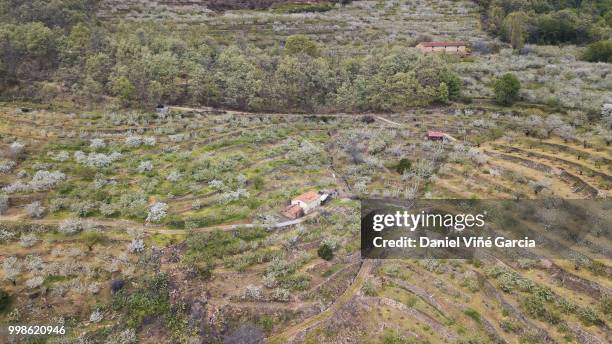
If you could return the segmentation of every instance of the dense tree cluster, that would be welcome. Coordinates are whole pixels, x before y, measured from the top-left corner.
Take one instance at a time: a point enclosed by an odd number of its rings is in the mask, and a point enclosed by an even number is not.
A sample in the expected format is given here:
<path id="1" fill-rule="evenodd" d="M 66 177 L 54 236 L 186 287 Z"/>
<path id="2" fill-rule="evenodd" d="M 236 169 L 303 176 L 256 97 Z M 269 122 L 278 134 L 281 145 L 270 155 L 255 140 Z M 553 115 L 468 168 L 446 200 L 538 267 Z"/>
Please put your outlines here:
<path id="1" fill-rule="evenodd" d="M 114 96 L 122 106 L 149 106 L 159 103 L 177 103 L 227 107 L 251 110 L 302 111 L 385 111 L 457 99 L 460 91 L 460 81 L 445 58 L 419 55 L 411 48 L 398 46 L 378 48 L 358 57 L 343 56 L 303 35 L 289 36 L 283 46 L 260 48 L 245 43 L 223 46 L 213 42 L 198 24 L 178 30 L 174 27 L 136 23 L 102 26 L 89 16 L 89 1 L 68 0 L 60 12 L 48 10 L 41 2 L 34 2 L 30 7 L 18 6 L 11 1 L 0 1 L 0 17 L 7 19 L 0 26 L 0 96 L 4 98 L 52 99 L 57 96 L 69 94 L 82 103 L 102 102 L 108 96 Z M 52 19 L 42 14 L 53 13 Z"/>
<path id="2" fill-rule="evenodd" d="M 484 12 L 488 31 L 511 43 L 516 48 L 521 48 L 524 43 L 550 44 L 567 43 L 582 44 L 610 38 L 612 33 L 612 2 L 605 0 L 576 1 L 572 0 L 476 0 Z"/>

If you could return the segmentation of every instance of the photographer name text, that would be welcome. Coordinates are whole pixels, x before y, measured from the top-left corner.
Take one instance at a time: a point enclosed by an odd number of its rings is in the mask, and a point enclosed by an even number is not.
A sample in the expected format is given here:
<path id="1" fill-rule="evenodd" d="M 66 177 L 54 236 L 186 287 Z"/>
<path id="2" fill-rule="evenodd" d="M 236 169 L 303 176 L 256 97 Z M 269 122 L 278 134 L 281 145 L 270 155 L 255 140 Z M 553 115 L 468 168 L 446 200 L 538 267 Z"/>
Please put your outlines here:
<path id="1" fill-rule="evenodd" d="M 380 237 L 373 238 L 373 246 L 379 248 L 468 248 L 532 248 L 536 247 L 536 241 L 527 237 L 520 239 L 507 239 L 504 237 L 453 237 L 452 238 L 446 237 L 442 239 L 434 239 L 422 236 L 418 239 L 410 237 L 402 237 L 394 239 L 384 239 Z"/>

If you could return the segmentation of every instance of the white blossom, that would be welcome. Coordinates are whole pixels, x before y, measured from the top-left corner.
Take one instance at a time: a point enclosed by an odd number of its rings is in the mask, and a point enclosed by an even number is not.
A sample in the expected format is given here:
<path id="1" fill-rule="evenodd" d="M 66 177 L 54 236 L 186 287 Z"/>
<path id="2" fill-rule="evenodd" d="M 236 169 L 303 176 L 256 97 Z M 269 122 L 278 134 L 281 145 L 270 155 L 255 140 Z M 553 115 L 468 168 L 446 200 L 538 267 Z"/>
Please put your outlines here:
<path id="1" fill-rule="evenodd" d="M 14 256 L 10 256 L 4 260 L 2 266 L 3 266 L 4 276 L 5 279 L 12 282 L 16 281 L 17 277 L 20 275 L 21 271 L 21 265 L 18 260 L 18 258 Z"/>
<path id="2" fill-rule="evenodd" d="M 476 148 L 472 148 L 468 151 L 468 155 L 470 159 L 474 162 L 479 165 L 483 165 L 484 164 L 488 161 L 488 157 L 486 154 L 482 153 L 477 149 Z"/>
<path id="3" fill-rule="evenodd" d="M 155 202 L 151 207 L 147 216 L 146 221 L 149 222 L 158 222 L 162 220 L 167 214 L 168 206 L 166 203 L 160 202 Z"/>
<path id="4" fill-rule="evenodd" d="M 97 282 L 93 282 L 93 283 L 89 285 L 87 289 L 90 293 L 94 294 L 98 294 L 100 291 L 100 284 Z"/>
<path id="5" fill-rule="evenodd" d="M 282 288 L 277 288 L 273 291 L 272 296 L 272 297 L 275 301 L 286 302 L 287 302 L 291 300 L 291 295 L 289 290 Z"/>
<path id="6" fill-rule="evenodd" d="M 177 182 L 181 177 L 182 176 L 180 172 L 176 171 L 172 171 L 166 178 L 166 180 L 173 182 Z"/>
<path id="7" fill-rule="evenodd" d="M 140 239 L 133 239 L 128 245 L 128 252 L 132 253 L 136 253 L 141 252 L 144 250 L 145 246 L 144 244 L 144 240 Z"/>
<path id="8" fill-rule="evenodd" d="M 209 187 L 210 187 L 215 190 L 220 190 L 224 189 L 225 185 L 223 181 L 215 179 L 212 180 L 208 182 Z"/>
<path id="9" fill-rule="evenodd" d="M 147 172 L 151 172 L 153 169 L 153 165 L 151 161 L 142 161 L 137 168 L 138 172 L 142 173 Z"/>
<path id="10" fill-rule="evenodd" d="M 25 234 L 23 232 L 20 238 L 20 245 L 23 247 L 27 248 L 35 245 L 39 240 L 34 233 L 31 233 Z"/>
<path id="11" fill-rule="evenodd" d="M 366 193 L 367 191 L 367 184 L 365 181 L 361 180 L 354 184 L 354 190 L 358 193 Z"/>
<path id="12" fill-rule="evenodd" d="M 15 141 L 15 142 L 12 143 L 9 148 L 10 154 L 13 156 L 19 156 L 24 151 L 25 147 L 25 145 Z"/>
<path id="13" fill-rule="evenodd" d="M 16 233 L 4 230 L 5 229 L 0 229 L 0 243 L 4 243 L 9 241 L 13 239 L 15 237 Z"/>
<path id="14" fill-rule="evenodd" d="M 222 203 L 227 203 L 238 200 L 241 198 L 248 198 L 250 197 L 250 193 L 245 189 L 236 189 L 238 190 L 226 192 L 222 194 L 221 193 L 220 199 Z"/>
<path id="15" fill-rule="evenodd" d="M 105 144 L 104 140 L 97 138 L 90 140 L 90 148 L 94 149 L 95 150 L 102 149 L 106 147 L 106 142 Z"/>
<path id="16" fill-rule="evenodd" d="M 9 194 L 22 192 L 26 192 L 30 190 L 30 186 L 20 181 L 16 181 L 16 182 L 2 188 L 2 191 Z"/>
<path id="17" fill-rule="evenodd" d="M 45 210 L 45 209 L 38 200 L 25 206 L 26 213 L 27 213 L 29 217 L 34 218 L 39 218 L 44 214 Z"/>
<path id="18" fill-rule="evenodd" d="M 25 283 L 28 288 L 33 289 L 38 287 L 42 285 L 44 281 L 44 278 L 41 276 L 36 276 L 32 278 L 27 280 Z"/>
<path id="19" fill-rule="evenodd" d="M 63 150 L 59 152 L 54 156 L 52 158 L 54 161 L 63 162 L 67 161 L 70 158 L 69 153 L 68 151 L 64 150 Z"/>
<path id="20" fill-rule="evenodd" d="M 5 174 L 11 172 L 16 165 L 16 162 L 11 160 L 3 160 L 1 161 L 0 162 L 0 173 L 4 173 Z"/>
<path id="21" fill-rule="evenodd" d="M 147 146 L 152 146 L 156 145 L 156 138 L 154 137 L 144 137 L 143 140 L 143 144 Z"/>
<path id="22" fill-rule="evenodd" d="M 257 286 L 252 285 L 248 285 L 245 290 L 243 296 L 245 299 L 257 301 L 257 300 L 261 300 L 263 299 L 263 295 L 262 288 Z"/>
<path id="23" fill-rule="evenodd" d="M 137 337 L 135 331 L 132 329 L 126 329 L 118 334 L 116 342 L 113 342 L 113 344 L 117 343 L 118 344 L 135 344 L 137 341 Z"/>
<path id="24" fill-rule="evenodd" d="M 113 162 L 122 158 L 124 156 L 121 153 L 117 152 L 113 152 L 110 154 L 110 158 Z"/>
<path id="25" fill-rule="evenodd" d="M 90 153 L 87 155 L 81 151 L 74 152 L 75 160 L 79 163 L 84 164 L 92 167 L 96 167 L 101 168 L 110 166 L 114 162 L 122 158 L 122 154 L 118 152 L 113 152 L 109 155 L 102 153 Z"/>
<path id="26" fill-rule="evenodd" d="M 99 309 L 96 309 L 95 311 L 91 313 L 89 320 L 94 323 L 97 323 L 103 320 L 103 316 L 102 311 L 101 313 Z"/>
<path id="27" fill-rule="evenodd" d="M 140 146 L 142 143 L 143 142 L 142 137 L 135 135 L 130 135 L 132 136 L 128 136 L 125 140 L 126 145 L 133 148 Z"/>
<path id="28" fill-rule="evenodd" d="M 65 174 L 61 172 L 57 171 L 51 172 L 42 170 L 36 172 L 30 183 L 31 188 L 36 191 L 45 191 L 50 189 L 55 186 L 66 178 Z"/>
<path id="29" fill-rule="evenodd" d="M 79 163 L 86 163 L 87 155 L 82 151 L 77 151 L 72 155 L 74 155 L 74 159 Z"/>
<path id="30" fill-rule="evenodd" d="M 60 224 L 57 231 L 63 234 L 74 234 L 79 232 L 85 229 L 86 225 L 85 224 L 82 220 L 78 219 L 66 219 Z"/>

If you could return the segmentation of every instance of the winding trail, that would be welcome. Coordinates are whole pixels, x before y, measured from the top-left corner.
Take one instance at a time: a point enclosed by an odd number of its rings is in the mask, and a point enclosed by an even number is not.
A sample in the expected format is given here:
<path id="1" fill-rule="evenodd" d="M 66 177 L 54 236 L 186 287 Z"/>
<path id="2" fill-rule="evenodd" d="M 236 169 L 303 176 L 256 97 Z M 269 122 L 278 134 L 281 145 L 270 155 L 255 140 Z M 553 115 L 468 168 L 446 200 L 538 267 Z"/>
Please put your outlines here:
<path id="1" fill-rule="evenodd" d="M 183 235 L 192 232 L 201 233 L 210 232 L 218 230 L 223 231 L 230 231 L 242 228 L 249 228 L 264 227 L 270 229 L 280 229 L 301 223 L 309 219 L 316 217 L 319 213 L 316 211 L 297 219 L 274 223 L 269 225 L 258 223 L 237 224 L 219 225 L 189 229 L 172 229 L 157 225 L 147 225 L 127 220 L 90 219 L 85 219 L 97 226 L 107 228 L 118 228 L 118 227 L 138 229 L 150 234 L 179 235 Z M 54 219 L 44 219 L 40 220 L 28 220 L 27 222 L 32 224 L 47 225 L 59 225 L 64 220 Z M 15 216 L 11 218 L 0 216 L 0 222 L 4 221 L 9 222 L 21 222 L 19 218 Z"/>
<path id="2" fill-rule="evenodd" d="M 268 338 L 266 342 L 271 343 L 278 344 L 290 342 L 295 336 L 303 332 L 316 326 L 332 317 L 337 311 L 349 302 L 352 298 L 362 287 L 371 271 L 373 264 L 373 260 L 363 260 L 360 269 L 353 282 L 337 300 L 328 308 L 322 312 L 286 329 L 282 332 Z"/>
<path id="3" fill-rule="evenodd" d="M 189 230 L 181 229 L 154 228 L 150 227 L 144 227 L 145 232 L 153 234 L 187 234 L 188 232 L 203 233 L 217 230 L 224 231 L 230 231 L 242 228 L 249 228 L 264 227 L 270 229 L 279 229 L 295 225 L 317 216 L 318 212 L 315 211 L 298 219 L 275 223 L 266 225 L 267 224 L 255 223 L 241 224 L 221 225 L 197 228 Z"/>
<path id="4" fill-rule="evenodd" d="M 381 116 L 376 116 L 376 118 L 387 123 L 398 126 L 400 126 L 401 128 L 402 124 L 392 121 Z"/>

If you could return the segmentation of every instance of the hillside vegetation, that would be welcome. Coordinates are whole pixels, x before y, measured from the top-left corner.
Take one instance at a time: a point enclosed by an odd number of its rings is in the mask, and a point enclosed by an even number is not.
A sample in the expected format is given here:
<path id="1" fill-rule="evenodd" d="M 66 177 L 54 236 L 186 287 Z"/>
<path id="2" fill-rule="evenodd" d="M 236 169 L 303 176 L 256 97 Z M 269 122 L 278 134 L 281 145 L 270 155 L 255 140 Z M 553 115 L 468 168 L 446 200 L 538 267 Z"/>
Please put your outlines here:
<path id="1" fill-rule="evenodd" d="M 34 8 L 29 12 L 19 9 L 17 13 L 24 11 L 32 17 L 31 23 L 2 25 L 3 48 L 2 83 L 4 98 L 50 99 L 67 93 L 89 104 L 103 101 L 105 96 L 115 96 L 121 106 L 149 106 L 159 103 L 186 103 L 254 110 L 295 111 L 373 111 L 384 111 L 459 99 L 461 83 L 449 63 L 441 59 L 425 59 L 400 47 L 382 47 L 370 50 L 367 55 L 342 58 L 305 36 L 296 35 L 287 40 L 284 48 L 274 47 L 259 48 L 243 44 L 219 45 L 195 26 L 186 32 L 176 32 L 169 27 L 155 27 L 151 25 L 123 24 L 109 29 L 71 11 L 57 14 L 62 18 L 36 18 L 40 13 Z M 75 7 L 75 12 L 86 12 L 87 6 Z"/>
<path id="2" fill-rule="evenodd" d="M 612 2 L 604 0 L 578 1 L 562 1 L 482 0 L 476 0 L 482 9 L 488 31 L 511 43 L 514 48 L 522 48 L 525 43 L 548 44 L 584 44 L 609 40 L 612 36 Z M 587 58 L 592 61 L 598 61 L 609 62 L 612 57 L 612 51 L 608 49 L 604 51 L 600 50 L 596 53 L 591 53 Z"/>
<path id="3" fill-rule="evenodd" d="M 316 1 L 58 0 L 0 0 L 0 343 L 101 344 L 169 343 L 307 343 L 600 344 L 612 342 L 612 228 L 609 213 L 612 185 L 612 64 L 605 62 L 610 50 L 609 1 L 411 0 Z M 555 250 L 552 255 L 539 248 L 478 252 L 468 259 L 363 259 L 361 255 L 361 199 L 457 200 L 462 212 L 481 200 L 495 200 L 487 210 L 487 229 L 506 236 L 508 227 Z M 464 41 L 469 49 L 467 56 L 422 53 L 416 45 L 428 41 Z M 8 326 L 29 324 L 63 326 L 66 334 L 28 335 L 7 333 Z M 286 209 L 303 193 L 315 203 L 313 211 L 295 219 Z"/>

